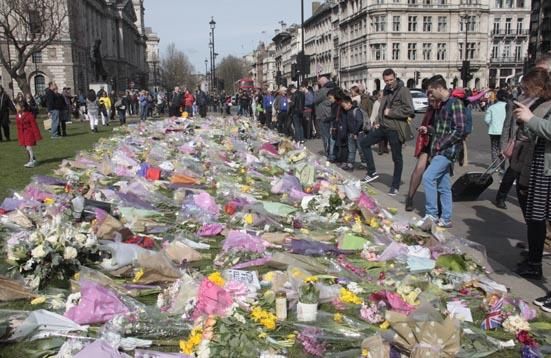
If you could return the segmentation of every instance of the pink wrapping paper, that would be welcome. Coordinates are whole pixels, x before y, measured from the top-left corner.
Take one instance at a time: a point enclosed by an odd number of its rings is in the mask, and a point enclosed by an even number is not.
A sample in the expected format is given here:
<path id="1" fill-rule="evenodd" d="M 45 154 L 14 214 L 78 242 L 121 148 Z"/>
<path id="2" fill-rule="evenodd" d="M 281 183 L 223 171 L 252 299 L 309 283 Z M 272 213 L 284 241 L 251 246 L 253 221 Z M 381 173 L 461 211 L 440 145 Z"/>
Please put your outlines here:
<path id="1" fill-rule="evenodd" d="M 219 235 L 223 231 L 225 227 L 223 224 L 216 223 L 214 224 L 206 224 L 201 227 L 198 231 L 197 234 L 202 237 L 210 237 Z"/>
<path id="2" fill-rule="evenodd" d="M 108 321 L 117 315 L 129 313 L 129 309 L 123 304 L 114 292 L 94 282 L 84 280 L 80 282 L 81 294 L 81 298 L 79 304 L 66 311 L 65 316 L 77 323 L 82 324 L 88 324 L 103 323 Z"/>
<path id="3" fill-rule="evenodd" d="M 87 346 L 82 350 L 73 357 L 75 358 L 122 358 L 122 355 L 108 343 L 103 340 L 97 340 Z"/>
<path id="4" fill-rule="evenodd" d="M 380 291 L 370 295 L 370 300 L 377 303 L 380 301 L 387 303 L 389 307 L 393 310 L 403 314 L 408 315 L 415 309 L 415 306 L 410 305 L 401 298 L 399 294 L 389 291 Z"/>
<path id="5" fill-rule="evenodd" d="M 246 233 L 234 230 L 233 230 L 228 233 L 227 237 L 223 243 L 223 250 L 226 252 L 231 250 L 253 252 L 260 253 L 264 252 L 265 248 L 265 241 L 258 237 L 250 235 Z"/>
<path id="6" fill-rule="evenodd" d="M 194 195 L 193 200 L 194 198 L 194 202 L 198 207 L 212 215 L 218 215 L 220 210 L 220 208 L 216 203 L 216 202 L 213 197 L 209 194 L 205 192 L 201 192 L 200 194 Z"/>
<path id="7" fill-rule="evenodd" d="M 207 315 L 218 315 L 220 316 L 225 314 L 227 309 L 232 305 L 232 298 L 229 293 L 222 288 L 216 285 L 206 278 L 200 284 L 197 300 L 198 301 L 192 318 L 194 320 L 200 316 Z"/>

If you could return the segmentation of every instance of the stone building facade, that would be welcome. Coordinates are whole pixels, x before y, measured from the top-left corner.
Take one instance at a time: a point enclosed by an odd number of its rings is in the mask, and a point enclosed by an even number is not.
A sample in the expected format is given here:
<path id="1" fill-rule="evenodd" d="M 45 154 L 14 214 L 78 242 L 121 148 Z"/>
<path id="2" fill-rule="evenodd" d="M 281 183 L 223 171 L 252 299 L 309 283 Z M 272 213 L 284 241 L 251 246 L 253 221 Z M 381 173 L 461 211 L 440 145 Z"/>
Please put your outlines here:
<path id="1" fill-rule="evenodd" d="M 160 81 L 160 52 L 159 48 L 160 38 L 151 28 L 147 27 L 145 28 L 146 42 L 146 58 L 148 73 L 148 88 L 154 93 L 159 91 Z"/>
<path id="2" fill-rule="evenodd" d="M 59 0 L 67 3 L 68 15 L 66 19 L 66 31 L 53 43 L 41 52 L 33 55 L 26 68 L 33 95 L 42 94 L 50 81 L 56 82 L 60 88 L 70 87 L 74 93 L 87 91 L 89 83 L 100 82 L 108 83 L 113 89 L 122 90 L 132 87 L 144 89 L 147 84 L 148 67 L 146 61 L 146 37 L 144 25 L 144 0 Z M 0 68 L 1 84 L 7 89 L 10 85 L 10 77 L 4 69 Z M 98 73 L 96 63 L 100 57 L 104 71 Z M 14 93 L 20 92 L 14 80 Z"/>
<path id="3" fill-rule="evenodd" d="M 410 88 L 423 87 L 429 78 L 437 74 L 443 75 L 450 86 L 462 86 L 461 69 L 464 60 L 469 60 L 472 78 L 466 86 L 479 88 L 504 85 L 509 78 L 520 72 L 528 52 L 528 31 L 531 8 L 530 0 L 326 0 L 322 3 L 317 1 L 313 2 L 312 16 L 304 22 L 305 53 L 310 56 L 310 72 L 306 77 L 312 80 L 322 75 L 335 79 L 345 88 L 355 83 L 362 84 L 370 91 L 383 88 L 382 73 L 385 68 L 393 68 L 401 80 Z M 297 27 L 298 32 L 280 31 L 274 36 L 276 67 L 281 70 L 284 57 L 300 50 L 288 45 L 297 42 L 301 27 Z M 551 36 L 544 36 L 551 31 L 551 21 L 543 22 L 537 35 L 533 30 L 531 43 L 545 45 Z M 538 3 L 538 14 L 532 14 L 532 24 L 545 18 L 545 9 L 549 12 L 551 1 L 531 0 Z M 530 45 L 535 48 L 540 45 Z"/>
<path id="4" fill-rule="evenodd" d="M 530 3 L 526 0 L 496 0 L 490 2 L 490 18 L 489 22 L 490 26 L 489 63 L 489 86 L 502 86 L 506 85 L 508 80 L 517 74 L 522 73 L 527 54 L 528 46 L 530 15 Z"/>
<path id="5" fill-rule="evenodd" d="M 539 57 L 543 54 L 551 52 L 551 1 L 547 0 L 532 0 L 531 6 L 530 24 L 529 43 L 528 58 L 527 65 L 533 65 L 538 57 Z M 531 0 L 524 0 L 527 2 Z"/>

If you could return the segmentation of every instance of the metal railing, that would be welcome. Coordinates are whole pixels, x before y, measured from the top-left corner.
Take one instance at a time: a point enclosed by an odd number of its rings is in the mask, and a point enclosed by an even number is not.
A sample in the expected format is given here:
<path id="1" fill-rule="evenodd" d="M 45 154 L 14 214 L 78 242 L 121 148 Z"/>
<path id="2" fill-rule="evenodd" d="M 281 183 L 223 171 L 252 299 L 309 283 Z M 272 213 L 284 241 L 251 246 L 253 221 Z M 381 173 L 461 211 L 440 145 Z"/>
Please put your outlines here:
<path id="1" fill-rule="evenodd" d="M 490 62 L 493 63 L 523 63 L 523 58 L 521 57 L 510 56 L 508 57 L 494 57 L 490 59 Z"/>
<path id="2" fill-rule="evenodd" d="M 492 30 L 491 34 L 495 36 L 526 36 L 530 33 L 528 29 L 500 29 L 498 30 Z"/>

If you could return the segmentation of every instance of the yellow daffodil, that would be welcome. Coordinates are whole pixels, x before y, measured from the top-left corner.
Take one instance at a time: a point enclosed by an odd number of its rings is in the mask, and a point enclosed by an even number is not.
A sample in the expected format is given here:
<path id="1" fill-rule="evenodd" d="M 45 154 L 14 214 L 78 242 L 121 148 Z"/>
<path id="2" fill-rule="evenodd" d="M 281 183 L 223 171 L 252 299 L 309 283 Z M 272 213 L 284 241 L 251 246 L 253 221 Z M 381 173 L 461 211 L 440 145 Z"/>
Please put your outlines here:
<path id="1" fill-rule="evenodd" d="M 199 344 L 201 343 L 202 339 L 202 330 L 199 328 L 194 328 L 190 334 L 190 335 L 187 340 L 180 340 L 179 345 L 180 348 L 182 352 L 188 355 L 191 355 Z"/>
<path id="2" fill-rule="evenodd" d="M 305 278 L 304 282 L 307 283 L 314 283 L 318 281 L 318 280 L 317 276 L 310 276 L 306 278 Z"/>
<path id="3" fill-rule="evenodd" d="M 264 339 L 268 336 L 267 335 L 265 332 L 261 332 L 258 336 L 258 338 L 263 339 Z"/>
<path id="4" fill-rule="evenodd" d="M 341 288 L 339 292 L 339 297 L 342 302 L 347 303 L 356 304 L 358 305 L 363 303 L 363 300 L 358 296 L 349 290 L 345 288 Z"/>
<path id="5" fill-rule="evenodd" d="M 133 283 L 137 283 L 143 277 L 144 273 L 144 272 L 143 268 L 141 268 L 136 271 L 133 279 Z"/>
<path id="6" fill-rule="evenodd" d="M 276 327 L 276 322 L 277 318 L 274 314 L 259 307 L 254 307 L 251 312 L 251 316 L 254 321 L 261 324 L 263 326 L 267 329 L 270 330 L 274 330 Z"/>
<path id="7" fill-rule="evenodd" d="M 343 319 L 343 315 L 339 313 L 335 313 L 333 317 L 334 321 L 338 323 L 341 323 Z"/>
<path id="8" fill-rule="evenodd" d="M 364 357 L 368 357 L 369 355 L 369 350 L 367 348 L 363 348 L 365 349 L 362 349 L 361 356 Z"/>
<path id="9" fill-rule="evenodd" d="M 242 185 L 240 189 L 241 191 L 241 192 L 245 193 L 249 193 L 251 191 L 251 187 L 248 185 Z"/>
<path id="10" fill-rule="evenodd" d="M 253 224 L 254 220 L 254 219 L 253 215 L 249 213 L 249 214 L 244 215 L 243 220 L 246 224 L 251 225 Z"/>
<path id="11" fill-rule="evenodd" d="M 44 204 L 49 206 L 54 204 L 55 202 L 56 201 L 52 198 L 48 198 L 44 199 Z"/>
<path id="12" fill-rule="evenodd" d="M 386 320 L 378 326 L 380 327 L 380 328 L 384 330 L 388 329 L 390 327 L 390 323 Z"/>
<path id="13" fill-rule="evenodd" d="M 44 296 L 40 296 L 35 298 L 30 302 L 31 304 L 32 305 L 37 305 L 42 304 L 46 301 L 46 297 Z"/>
<path id="14" fill-rule="evenodd" d="M 221 275 L 220 272 L 212 272 L 208 277 L 209 280 L 216 285 L 220 287 L 223 287 L 225 283 L 225 281 Z"/>
<path id="15" fill-rule="evenodd" d="M 377 221 L 376 217 L 372 217 L 370 221 L 369 226 L 375 229 L 378 229 L 380 226 L 379 222 Z"/>

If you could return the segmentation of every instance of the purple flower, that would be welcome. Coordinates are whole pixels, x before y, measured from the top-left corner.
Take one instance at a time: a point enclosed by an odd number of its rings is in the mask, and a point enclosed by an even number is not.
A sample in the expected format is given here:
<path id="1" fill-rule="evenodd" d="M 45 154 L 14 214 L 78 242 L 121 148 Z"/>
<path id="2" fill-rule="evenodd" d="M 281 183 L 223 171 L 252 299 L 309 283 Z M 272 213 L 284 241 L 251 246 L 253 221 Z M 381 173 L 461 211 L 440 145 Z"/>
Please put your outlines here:
<path id="1" fill-rule="evenodd" d="M 308 327 L 298 334 L 297 339 L 302 346 L 305 352 L 316 357 L 323 357 L 326 349 L 324 344 L 319 338 L 322 332 L 319 328 L 313 327 Z"/>

